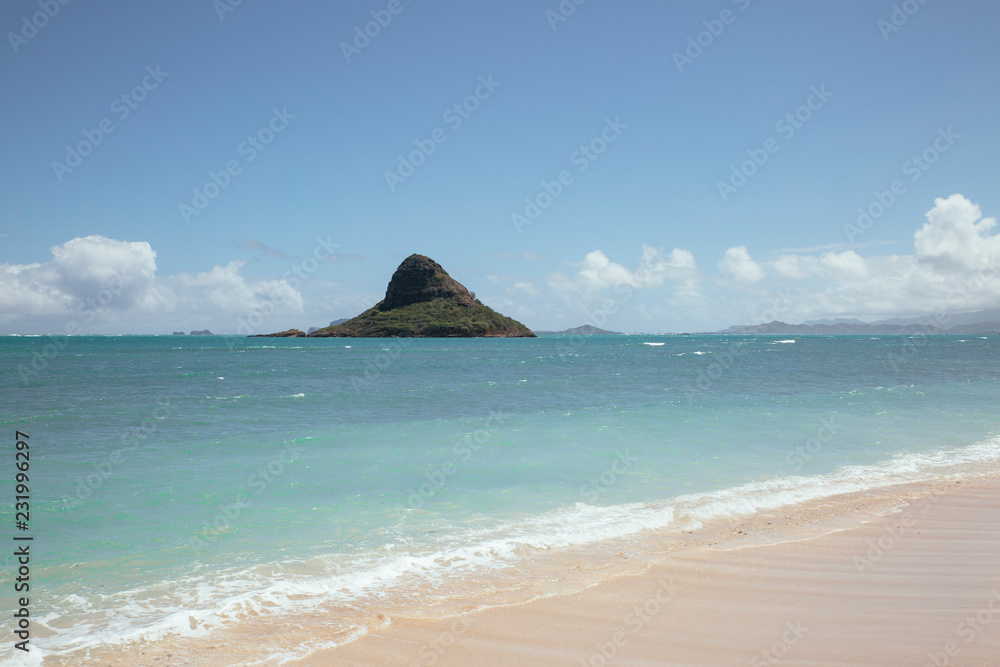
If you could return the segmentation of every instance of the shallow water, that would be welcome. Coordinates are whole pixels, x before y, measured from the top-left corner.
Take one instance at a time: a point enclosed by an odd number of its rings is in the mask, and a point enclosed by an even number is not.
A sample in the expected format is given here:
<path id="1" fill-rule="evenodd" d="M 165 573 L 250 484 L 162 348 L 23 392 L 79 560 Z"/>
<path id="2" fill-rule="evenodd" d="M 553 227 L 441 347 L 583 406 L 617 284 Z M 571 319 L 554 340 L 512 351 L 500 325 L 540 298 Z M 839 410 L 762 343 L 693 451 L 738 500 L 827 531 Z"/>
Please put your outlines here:
<path id="1" fill-rule="evenodd" d="M 245 625 L 270 618 L 324 624 L 326 644 L 356 637 L 388 610 L 433 607 L 446 614 L 478 605 L 503 604 L 582 585 L 606 564 L 595 545 L 640 545 L 649 529 L 683 532 L 705 521 L 911 479 L 926 479 L 949 463 L 1000 459 L 996 406 L 1000 400 L 1000 337 L 794 337 L 640 336 L 393 340 L 136 337 L 0 337 L 4 423 L 13 449 L 15 429 L 31 435 L 32 575 L 45 584 L 32 591 L 33 647 L 55 664 L 114 647 L 184 635 L 224 646 Z M 546 564 L 552 553 L 579 553 L 580 570 L 569 574 Z M 13 526 L 13 505 L 2 506 L 5 525 Z M 300 656 L 311 647 L 297 640 Z"/>

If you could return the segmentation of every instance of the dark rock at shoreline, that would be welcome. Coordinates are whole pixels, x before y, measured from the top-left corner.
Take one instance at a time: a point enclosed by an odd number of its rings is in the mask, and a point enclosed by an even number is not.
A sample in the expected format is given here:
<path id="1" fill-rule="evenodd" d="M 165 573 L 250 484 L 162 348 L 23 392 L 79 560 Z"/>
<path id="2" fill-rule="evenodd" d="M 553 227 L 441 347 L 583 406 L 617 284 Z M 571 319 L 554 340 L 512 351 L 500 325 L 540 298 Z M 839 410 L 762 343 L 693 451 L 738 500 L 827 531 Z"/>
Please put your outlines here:
<path id="1" fill-rule="evenodd" d="M 267 334 L 261 334 L 249 336 L 250 337 L 307 337 L 306 333 L 300 330 L 294 328 L 282 332 Z"/>

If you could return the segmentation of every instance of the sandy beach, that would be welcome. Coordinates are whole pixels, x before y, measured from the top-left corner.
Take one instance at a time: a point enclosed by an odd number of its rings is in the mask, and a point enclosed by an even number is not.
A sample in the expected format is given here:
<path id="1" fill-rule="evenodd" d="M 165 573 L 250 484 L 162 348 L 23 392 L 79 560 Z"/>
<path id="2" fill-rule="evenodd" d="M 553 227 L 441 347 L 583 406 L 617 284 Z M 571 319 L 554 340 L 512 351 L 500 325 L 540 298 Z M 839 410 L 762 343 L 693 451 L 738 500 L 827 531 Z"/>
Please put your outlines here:
<path id="1" fill-rule="evenodd" d="M 435 620 L 395 617 L 356 641 L 290 664 L 303 665 L 608 665 L 1000 665 L 1000 477 L 993 471 L 945 477 L 936 482 L 900 485 L 755 515 L 751 520 L 708 525 L 685 536 L 681 543 L 665 541 L 663 553 L 649 562 L 643 573 L 611 577 L 579 592 Z"/>

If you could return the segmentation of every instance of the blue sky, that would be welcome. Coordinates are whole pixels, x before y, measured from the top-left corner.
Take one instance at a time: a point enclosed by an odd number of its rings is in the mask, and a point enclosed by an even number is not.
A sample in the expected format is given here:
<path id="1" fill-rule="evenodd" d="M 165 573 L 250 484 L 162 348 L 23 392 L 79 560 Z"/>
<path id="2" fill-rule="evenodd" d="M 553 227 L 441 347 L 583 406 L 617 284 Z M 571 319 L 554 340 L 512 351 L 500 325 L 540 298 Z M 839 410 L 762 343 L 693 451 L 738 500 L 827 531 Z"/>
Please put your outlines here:
<path id="1" fill-rule="evenodd" d="M 0 72 L 5 90 L 0 203 L 0 333 L 54 333 L 75 321 L 85 333 L 168 333 L 174 329 L 263 332 L 315 326 L 355 314 L 377 302 L 398 262 L 414 251 L 431 256 L 489 305 L 538 329 L 559 329 L 588 322 L 619 330 L 655 332 L 710 330 L 770 317 L 793 322 L 824 317 L 878 318 L 1000 306 L 1000 281 L 992 278 L 993 258 L 1000 250 L 992 219 L 1000 210 L 997 130 L 1000 4 L 983 1 L 677 2 L 424 2 L 409 0 L 343 3 L 209 0 L 147 3 L 5 2 L 0 10 Z M 859 206 L 877 213 L 887 204 L 864 230 L 856 226 Z M 548 205 L 531 221 L 526 218 L 526 199 Z M 412 174 L 399 164 L 419 147 Z M 365 26 L 375 37 L 353 43 Z"/>

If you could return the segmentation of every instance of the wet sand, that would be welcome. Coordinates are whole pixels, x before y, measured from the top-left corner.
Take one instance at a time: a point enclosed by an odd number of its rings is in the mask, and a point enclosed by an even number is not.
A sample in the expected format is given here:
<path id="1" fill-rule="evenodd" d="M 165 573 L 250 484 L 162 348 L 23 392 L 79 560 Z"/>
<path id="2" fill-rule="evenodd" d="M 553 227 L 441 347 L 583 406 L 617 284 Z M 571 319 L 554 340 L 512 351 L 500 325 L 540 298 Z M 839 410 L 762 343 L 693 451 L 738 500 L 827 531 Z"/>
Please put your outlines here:
<path id="1" fill-rule="evenodd" d="M 751 665 L 1000 665 L 1000 477 L 994 471 L 839 496 L 819 502 L 754 515 L 751 519 L 707 525 L 678 539 L 664 537 L 664 549 L 649 560 L 642 573 L 608 578 L 580 592 L 438 619 L 394 617 L 358 640 L 287 664 L 302 665 L 455 665 Z"/>

